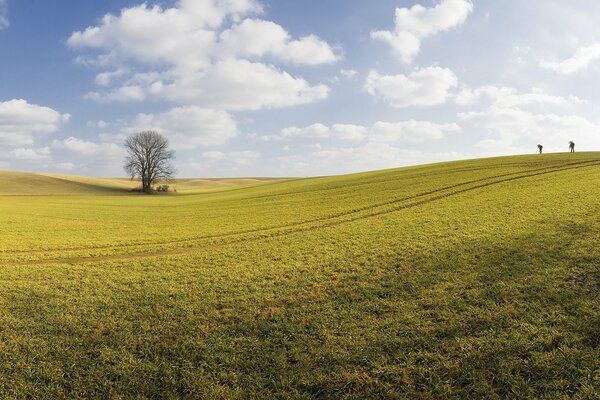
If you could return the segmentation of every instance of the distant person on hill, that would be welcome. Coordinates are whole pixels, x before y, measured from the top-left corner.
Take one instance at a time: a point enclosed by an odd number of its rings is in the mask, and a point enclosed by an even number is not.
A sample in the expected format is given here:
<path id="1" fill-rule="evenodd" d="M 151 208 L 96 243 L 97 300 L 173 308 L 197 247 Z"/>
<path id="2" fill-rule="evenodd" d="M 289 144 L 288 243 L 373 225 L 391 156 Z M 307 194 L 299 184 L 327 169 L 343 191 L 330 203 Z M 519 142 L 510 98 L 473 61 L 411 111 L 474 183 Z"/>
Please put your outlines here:
<path id="1" fill-rule="evenodd" d="M 543 148 L 544 147 L 540 144 L 537 145 L 539 152 L 539 154 L 542 154 Z"/>
<path id="2" fill-rule="evenodd" d="M 570 140 L 569 145 L 570 152 L 573 152 L 571 153 L 575 152 L 575 144 L 572 140 L 571 142 Z"/>

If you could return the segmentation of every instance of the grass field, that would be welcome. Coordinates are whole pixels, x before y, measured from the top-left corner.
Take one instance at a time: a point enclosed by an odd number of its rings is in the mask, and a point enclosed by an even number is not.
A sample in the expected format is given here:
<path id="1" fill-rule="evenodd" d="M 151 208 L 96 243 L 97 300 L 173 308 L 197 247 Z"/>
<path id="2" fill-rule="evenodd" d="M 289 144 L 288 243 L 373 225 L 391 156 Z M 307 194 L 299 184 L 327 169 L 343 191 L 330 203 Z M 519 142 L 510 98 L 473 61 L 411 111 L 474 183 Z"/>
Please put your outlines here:
<path id="1" fill-rule="evenodd" d="M 119 181 L 7 173 L 0 174 L 0 204 L 0 398 L 207 399 L 232 398 L 292 398 L 503 399 L 507 398 L 600 399 L 600 152 L 509 157 L 445 163 L 335 177 L 273 181 L 256 180 L 203 186 L 200 180 L 181 181 L 188 191 L 166 196 L 127 195 L 127 185 Z"/>
<path id="2" fill-rule="evenodd" d="M 119 178 L 94 178 L 68 175 L 27 173 L 0 170 L 0 196 L 14 195 L 98 195 L 131 194 L 133 189 L 139 188 L 140 183 L 129 179 Z M 176 179 L 168 183 L 171 191 L 182 193 L 195 193 L 217 191 L 250 186 L 255 186 L 276 181 L 282 181 L 283 179 L 248 178 L 226 179 L 197 179 Z"/>

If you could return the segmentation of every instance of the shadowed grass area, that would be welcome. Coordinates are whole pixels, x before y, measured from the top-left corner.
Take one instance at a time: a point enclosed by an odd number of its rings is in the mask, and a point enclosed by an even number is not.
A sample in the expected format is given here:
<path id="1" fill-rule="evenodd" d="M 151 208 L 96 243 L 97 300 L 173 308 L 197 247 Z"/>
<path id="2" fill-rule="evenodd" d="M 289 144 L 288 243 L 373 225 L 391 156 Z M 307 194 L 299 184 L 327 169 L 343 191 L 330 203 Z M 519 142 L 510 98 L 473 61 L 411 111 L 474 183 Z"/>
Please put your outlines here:
<path id="1" fill-rule="evenodd" d="M 58 174 L 48 174 L 26 173 L 10 171 L 0 171 L 0 195 L 97 195 L 126 194 L 140 186 L 139 182 L 121 178 L 97 178 Z M 168 183 L 172 190 L 184 193 L 195 193 L 254 186 L 280 180 L 268 178 L 246 178 L 232 179 L 176 179 Z"/>
<path id="2" fill-rule="evenodd" d="M 0 171 L 0 195 L 74 195 L 81 194 L 85 195 L 100 194 L 109 194 L 126 193 L 131 189 L 126 185 L 114 185 L 109 182 L 104 182 L 100 179 L 89 178 L 77 179 L 71 179 L 67 176 L 57 175 L 56 176 L 31 173 L 25 173 L 10 171 Z"/>
<path id="3" fill-rule="evenodd" d="M 446 163 L 344 176 L 271 182 L 262 185 L 208 193 L 171 196 L 110 196 L 0 197 L 0 397 L 12 398 L 387 398 L 410 399 L 520 398 L 595 399 L 600 394 L 600 246 L 600 153 L 579 153 L 499 158 Z"/>

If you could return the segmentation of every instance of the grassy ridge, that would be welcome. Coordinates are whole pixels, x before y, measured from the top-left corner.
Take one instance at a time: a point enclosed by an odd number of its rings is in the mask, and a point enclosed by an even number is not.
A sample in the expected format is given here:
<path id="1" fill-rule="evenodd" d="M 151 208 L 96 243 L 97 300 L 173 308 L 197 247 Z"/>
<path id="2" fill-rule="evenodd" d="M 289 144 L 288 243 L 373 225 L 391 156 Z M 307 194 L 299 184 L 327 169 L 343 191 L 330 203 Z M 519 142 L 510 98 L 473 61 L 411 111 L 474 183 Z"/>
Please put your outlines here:
<path id="1" fill-rule="evenodd" d="M 581 153 L 474 160 L 334 177 L 268 182 L 261 185 L 209 193 L 172 196 L 111 196 L 0 197 L 0 392 L 4 397 L 165 398 L 326 398 L 597 398 L 600 392 L 600 251 L 596 243 L 600 235 L 600 153 Z"/>
<path id="2" fill-rule="evenodd" d="M 124 192 L 129 189 L 126 185 L 114 185 L 109 182 L 104 182 L 100 179 L 89 178 L 81 179 L 58 175 L 47 175 L 31 173 L 26 173 L 10 171 L 0 171 L 0 195 L 68 195 L 115 194 L 119 192 Z"/>
<path id="3" fill-rule="evenodd" d="M 139 182 L 121 178 L 96 178 L 58 174 L 49 174 L 27 173 L 0 170 L 0 196 L 5 195 L 21 196 L 30 195 L 42 196 L 53 195 L 101 195 L 128 194 L 134 189 L 140 186 Z M 243 178 L 239 179 L 176 179 L 169 183 L 171 188 L 183 193 L 195 193 L 253 186 L 276 181 L 278 179 L 258 178 Z"/>

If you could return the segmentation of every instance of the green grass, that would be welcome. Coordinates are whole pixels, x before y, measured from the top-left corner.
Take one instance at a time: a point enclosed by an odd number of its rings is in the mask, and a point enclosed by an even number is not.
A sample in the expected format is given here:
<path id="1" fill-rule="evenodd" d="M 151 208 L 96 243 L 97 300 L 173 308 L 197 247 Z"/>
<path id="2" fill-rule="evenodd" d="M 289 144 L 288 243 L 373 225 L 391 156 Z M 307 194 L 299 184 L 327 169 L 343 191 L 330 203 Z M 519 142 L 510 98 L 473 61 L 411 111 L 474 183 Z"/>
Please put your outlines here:
<path id="1" fill-rule="evenodd" d="M 75 177 L 59 175 L 49 175 L 8 171 L 0 171 L 0 195 L 6 196 L 11 195 L 84 195 L 125 193 L 131 189 L 126 185 L 115 185 L 110 182 L 100 179 Z"/>
<path id="2" fill-rule="evenodd" d="M 28 173 L 0 170 L 0 196 L 5 195 L 54 195 L 100 195 L 131 194 L 132 190 L 140 186 L 140 182 L 122 178 L 96 178 L 58 174 L 48 174 Z M 233 179 L 176 179 L 168 183 L 170 187 L 181 193 L 197 193 L 253 186 L 281 180 L 277 179 L 253 178 L 243 178 Z"/>
<path id="3" fill-rule="evenodd" d="M 445 163 L 343 176 L 241 184 L 234 188 L 168 196 L 115 195 L 123 191 L 79 191 L 52 196 L 0 196 L 0 398 L 203 398 L 294 398 L 502 399 L 506 398 L 593 399 L 600 397 L 600 152 L 509 157 Z M 38 175 L 21 176 L 23 188 Z"/>

